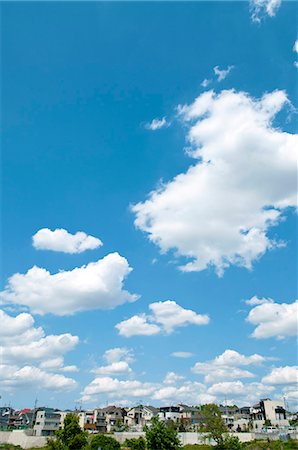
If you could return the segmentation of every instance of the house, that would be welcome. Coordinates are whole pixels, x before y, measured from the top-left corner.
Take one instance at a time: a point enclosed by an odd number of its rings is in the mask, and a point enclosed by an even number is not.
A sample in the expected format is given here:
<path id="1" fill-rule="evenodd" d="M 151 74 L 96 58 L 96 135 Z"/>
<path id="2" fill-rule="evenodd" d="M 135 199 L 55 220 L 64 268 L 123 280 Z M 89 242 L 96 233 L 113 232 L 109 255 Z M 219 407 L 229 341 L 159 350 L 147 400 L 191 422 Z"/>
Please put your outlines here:
<path id="1" fill-rule="evenodd" d="M 3 406 L 5 407 L 0 407 L 0 430 L 4 430 L 9 428 L 10 424 L 10 419 L 14 412 L 14 411 L 11 407 L 7 406 Z"/>
<path id="2" fill-rule="evenodd" d="M 289 422 L 287 418 L 284 400 L 272 400 L 268 399 L 263 399 L 257 404 L 252 407 L 250 411 L 250 415 L 253 422 L 253 426 L 254 430 L 260 430 L 265 425 L 265 421 L 273 426 L 280 427 L 285 427 L 289 426 Z"/>
<path id="3" fill-rule="evenodd" d="M 179 406 L 167 406 L 165 407 L 161 407 L 159 410 L 158 417 L 159 415 L 160 420 L 165 421 L 171 421 L 169 420 L 176 422 L 180 419 L 181 415 Z"/>
<path id="4" fill-rule="evenodd" d="M 34 411 L 36 411 L 35 419 L 33 428 L 33 432 L 35 436 L 51 436 L 55 435 L 55 432 L 59 430 L 60 426 L 60 415 L 59 411 L 55 410 L 52 408 L 38 408 Z"/>
<path id="5" fill-rule="evenodd" d="M 17 413 L 14 419 L 14 428 L 21 429 L 28 428 L 32 428 L 34 423 L 35 417 L 35 410 L 32 410 L 28 408 L 26 408 L 17 412 Z"/>
<path id="6" fill-rule="evenodd" d="M 178 404 L 179 409 L 180 413 L 180 419 L 181 423 L 183 426 L 188 427 L 198 424 L 200 420 L 200 412 L 198 408 L 191 406 L 190 406 L 183 404 Z"/>
<path id="7" fill-rule="evenodd" d="M 94 411 L 94 423 L 96 427 L 96 430 L 100 433 L 104 433 L 107 431 L 106 422 L 106 412 L 101 408 L 96 408 Z"/>
<path id="8" fill-rule="evenodd" d="M 107 432 L 108 432 L 112 431 L 115 427 L 119 425 L 124 424 L 124 418 L 126 415 L 126 410 L 123 408 L 112 405 L 113 406 L 108 406 L 104 408 L 102 408 L 102 412 L 105 413 L 105 418 L 106 428 Z"/>
<path id="9" fill-rule="evenodd" d="M 79 424 L 82 429 L 85 430 L 95 431 L 96 429 L 96 425 L 94 419 L 94 410 L 88 410 L 86 411 L 75 411 L 75 412 L 78 416 L 79 420 Z"/>
<path id="10" fill-rule="evenodd" d="M 126 424 L 130 427 L 134 428 L 135 431 L 142 431 L 144 426 L 150 423 L 152 418 L 158 414 L 159 411 L 160 410 L 152 406 L 146 406 L 140 405 L 135 407 L 134 407 L 127 410 L 127 414 L 125 418 L 125 424 Z"/>

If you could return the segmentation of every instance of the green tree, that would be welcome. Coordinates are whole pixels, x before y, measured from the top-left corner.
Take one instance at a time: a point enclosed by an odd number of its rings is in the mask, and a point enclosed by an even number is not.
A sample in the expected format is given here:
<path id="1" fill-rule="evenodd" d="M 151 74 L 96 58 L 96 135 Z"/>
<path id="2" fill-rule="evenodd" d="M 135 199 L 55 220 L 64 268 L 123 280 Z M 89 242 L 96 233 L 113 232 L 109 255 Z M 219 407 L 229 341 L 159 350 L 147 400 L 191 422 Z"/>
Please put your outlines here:
<path id="1" fill-rule="evenodd" d="M 177 450 L 181 449 L 181 444 L 178 435 L 177 431 L 173 428 L 167 427 L 164 422 L 160 421 L 158 417 L 154 417 L 152 420 L 152 424 L 151 427 L 145 427 L 146 434 L 147 446 L 148 450 Z"/>
<path id="2" fill-rule="evenodd" d="M 201 408 L 202 423 L 200 427 L 200 431 L 205 432 L 214 440 L 219 448 L 224 448 L 224 435 L 227 431 L 224 420 L 221 415 L 221 412 L 219 408 L 216 404 L 205 404 Z"/>
<path id="3" fill-rule="evenodd" d="M 79 425 L 79 420 L 77 416 L 73 413 L 69 413 L 65 416 L 63 429 L 56 432 L 57 440 L 50 439 L 48 442 L 48 450 L 80 450 L 86 448 L 88 443 L 87 438 L 87 433 L 82 430 Z"/>
<path id="4" fill-rule="evenodd" d="M 146 442 L 144 438 L 142 437 L 138 437 L 140 438 L 136 438 L 126 439 L 123 445 L 131 450 L 146 450 Z"/>
<path id="5" fill-rule="evenodd" d="M 103 434 L 99 434 L 95 436 L 91 439 L 90 445 L 90 449 L 93 450 L 98 450 L 99 448 L 102 450 L 120 450 L 121 447 L 118 441 L 117 441 L 113 438 L 109 436 L 101 435 Z"/>

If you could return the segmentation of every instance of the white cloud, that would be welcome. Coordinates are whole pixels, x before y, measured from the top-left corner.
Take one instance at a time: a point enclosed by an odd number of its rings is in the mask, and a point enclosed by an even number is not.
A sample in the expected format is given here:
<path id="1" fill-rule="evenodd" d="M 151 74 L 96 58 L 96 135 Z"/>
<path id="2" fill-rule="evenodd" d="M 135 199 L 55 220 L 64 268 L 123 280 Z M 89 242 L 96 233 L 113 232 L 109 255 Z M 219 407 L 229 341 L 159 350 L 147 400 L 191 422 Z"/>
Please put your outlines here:
<path id="1" fill-rule="evenodd" d="M 220 383 L 216 383 L 208 388 L 203 384 L 196 381 L 185 380 L 184 378 L 174 373 L 168 373 L 162 382 L 143 382 L 136 380 L 119 380 L 118 378 L 106 377 L 97 377 L 82 390 L 82 401 L 87 402 L 109 401 L 116 398 L 118 403 L 129 402 L 131 397 L 133 403 L 138 399 L 147 398 L 146 402 L 162 404 L 167 403 L 173 404 L 184 403 L 192 405 L 196 405 L 213 402 L 222 402 L 224 396 L 229 396 L 229 401 L 241 405 L 252 404 L 265 396 L 269 396 L 275 389 L 275 387 L 258 382 L 248 383 L 244 383 L 238 380 L 234 381 L 224 381 Z"/>
<path id="2" fill-rule="evenodd" d="M 127 337 L 138 335 L 150 335 L 157 334 L 163 331 L 168 334 L 172 333 L 176 328 L 186 326 L 191 324 L 196 325 L 205 325 L 209 323 L 209 317 L 206 315 L 201 315 L 191 310 L 184 309 L 174 301 L 166 301 L 162 302 L 156 302 L 149 305 L 152 315 L 136 315 L 127 320 L 123 321 L 116 325 L 120 335 Z"/>
<path id="3" fill-rule="evenodd" d="M 166 117 L 164 117 L 160 119 L 156 118 L 151 121 L 153 122 L 147 123 L 145 124 L 145 128 L 147 128 L 149 130 L 155 131 L 160 129 L 164 127 L 168 127 L 169 125 L 169 124 L 166 119 Z"/>
<path id="4" fill-rule="evenodd" d="M 281 0 L 250 0 L 250 4 L 251 16 L 253 22 L 260 23 L 266 16 L 273 17 L 274 17 L 281 4 Z"/>
<path id="5" fill-rule="evenodd" d="M 284 338 L 288 336 L 293 336 L 297 335 L 298 325 L 297 319 L 298 305 L 298 301 L 288 304 L 284 303 L 280 304 L 269 301 L 271 302 L 266 302 L 255 307 L 250 311 L 246 320 L 250 323 L 257 326 L 251 335 L 258 339 L 263 339 L 273 337 L 280 339 Z"/>
<path id="6" fill-rule="evenodd" d="M 178 381 L 182 380 L 186 377 L 177 374 L 174 372 L 168 372 L 164 380 L 164 384 L 169 385 L 174 384 Z"/>
<path id="7" fill-rule="evenodd" d="M 269 359 L 258 354 L 255 354 L 248 356 L 243 355 L 233 350 L 228 349 L 211 361 L 203 362 L 197 362 L 192 369 L 192 372 L 201 375 L 205 375 L 204 379 L 205 383 L 212 383 L 216 381 L 223 380 L 246 378 L 253 378 L 255 375 L 249 371 L 239 368 L 239 366 L 259 365 Z"/>
<path id="8" fill-rule="evenodd" d="M 245 301 L 246 304 L 252 306 L 260 305 L 268 303 L 274 303 L 274 301 L 272 299 L 268 298 L 260 298 L 256 296 L 253 296 L 252 298 Z"/>
<path id="9" fill-rule="evenodd" d="M 162 302 L 156 302 L 149 305 L 149 309 L 151 310 L 153 315 L 153 319 L 157 324 L 161 325 L 166 333 L 172 333 L 177 327 L 181 327 L 189 325 L 204 325 L 208 324 L 210 320 L 208 316 L 199 314 L 191 310 L 182 307 L 173 301 L 166 301 Z"/>
<path id="10" fill-rule="evenodd" d="M 79 341 L 78 337 L 67 333 L 59 335 L 50 335 L 46 336 L 44 331 L 41 327 L 35 328 L 33 316 L 26 314 L 20 314 L 15 317 L 10 316 L 0 309 L 1 325 L 4 324 L 1 328 L 1 359 L 0 382 L 4 389 L 38 385 L 39 388 L 50 389 L 70 389 L 76 387 L 76 382 L 72 379 L 53 372 L 72 372 L 77 371 L 76 366 L 64 366 L 64 355 L 75 348 Z"/>
<path id="11" fill-rule="evenodd" d="M 146 397 L 153 393 L 155 388 L 155 385 L 151 383 L 143 383 L 139 381 L 135 380 L 128 380 L 124 381 L 116 378 L 106 377 L 97 377 L 87 386 L 85 388 L 82 393 L 82 400 L 86 401 L 90 400 L 91 396 L 95 397 L 94 396 L 102 394 L 107 394 L 111 398 L 120 398 L 124 396 L 139 398 Z"/>
<path id="12" fill-rule="evenodd" d="M 294 44 L 293 49 L 294 52 L 298 53 L 298 39 L 297 39 Z"/>
<path id="13" fill-rule="evenodd" d="M 103 358 L 107 363 L 107 365 L 95 368 L 90 372 L 100 375 L 110 375 L 127 374 L 131 374 L 132 370 L 129 365 L 129 363 L 134 361 L 134 355 L 132 350 L 125 347 L 115 347 L 117 348 L 112 348 L 105 351 Z"/>
<path id="14" fill-rule="evenodd" d="M 205 79 L 201 82 L 201 86 L 205 88 L 213 81 L 210 79 Z"/>
<path id="15" fill-rule="evenodd" d="M 134 361 L 134 355 L 132 349 L 129 349 L 125 347 L 118 347 L 110 349 L 109 349 L 105 351 L 103 358 L 107 361 L 107 363 L 111 364 L 115 362 L 124 361 L 128 362 L 129 363 Z"/>
<path id="16" fill-rule="evenodd" d="M 235 66 L 228 66 L 227 69 L 219 69 L 219 66 L 215 66 L 213 69 L 214 73 L 217 77 L 217 81 L 219 82 L 225 79 L 234 67 Z"/>
<path id="17" fill-rule="evenodd" d="M 37 250 L 48 250 L 67 253 L 73 254 L 77 253 L 81 253 L 87 250 L 95 249 L 103 245 L 100 239 L 94 237 L 87 234 L 83 232 L 77 232 L 74 234 L 69 233 L 66 229 L 56 229 L 53 231 L 47 228 L 42 228 L 32 237 L 33 245 Z"/>
<path id="18" fill-rule="evenodd" d="M 132 372 L 132 370 L 129 366 L 129 364 L 125 361 L 117 361 L 119 362 L 114 362 L 108 365 L 99 367 L 97 368 L 92 370 L 92 372 L 98 374 L 98 375 L 123 374 L 127 374 Z"/>
<path id="19" fill-rule="evenodd" d="M 171 355 L 171 356 L 179 358 L 189 358 L 193 356 L 194 356 L 194 354 L 190 352 L 180 351 L 176 351 L 178 352 L 173 352 Z"/>
<path id="20" fill-rule="evenodd" d="M 34 319 L 31 315 L 26 313 L 22 313 L 15 317 L 10 316 L 0 309 L 0 321 L 1 325 L 0 330 L 0 336 L 14 336 L 22 333 L 31 328 L 34 323 Z"/>
<path id="21" fill-rule="evenodd" d="M 6 389 L 17 388 L 22 389 L 26 388 L 45 389 L 53 391 L 66 391 L 74 389 L 77 385 L 76 381 L 63 375 L 49 373 L 44 371 L 37 367 L 25 366 L 21 368 L 17 368 L 16 366 L 4 366 L 6 370 L 2 371 L 0 365 L 0 375 L 1 385 L 3 389 L 8 390 Z"/>
<path id="22" fill-rule="evenodd" d="M 208 389 L 208 393 L 212 395 L 224 394 L 225 396 L 226 394 L 233 395 L 239 395 L 243 394 L 245 387 L 245 385 L 240 381 L 237 381 L 233 382 L 225 382 L 217 383 L 212 386 Z"/>
<path id="23" fill-rule="evenodd" d="M 112 253 L 97 261 L 69 271 L 61 271 L 55 274 L 51 274 L 45 269 L 34 266 L 25 274 L 17 273 L 10 277 L 5 289 L 0 295 L 3 303 L 25 305 L 35 314 L 41 314 L 52 313 L 60 316 L 73 314 L 77 312 L 96 309 L 111 309 L 127 301 L 132 302 L 138 299 L 137 295 L 131 294 L 123 288 L 124 280 L 131 271 L 127 260 L 116 253 Z"/>
<path id="24" fill-rule="evenodd" d="M 293 384 L 297 385 L 298 381 L 298 366 L 284 366 L 286 367 L 281 367 L 273 368 L 271 372 L 262 379 L 262 382 L 271 385 L 282 385 Z"/>
<path id="25" fill-rule="evenodd" d="M 119 323 L 114 327 L 118 330 L 120 335 L 125 337 L 129 337 L 133 336 L 142 335 L 146 336 L 158 334 L 162 330 L 156 324 L 148 323 L 145 315 L 135 315 L 130 318 Z"/>
<path id="26" fill-rule="evenodd" d="M 181 106 L 178 110 L 186 122 L 190 124 L 188 137 L 193 149 L 191 156 L 199 162 L 158 189 L 152 192 L 146 201 L 134 205 L 132 209 L 136 216 L 135 226 L 148 234 L 149 239 L 160 247 L 162 254 L 174 248 L 177 256 L 185 256 L 191 261 L 180 268 L 184 271 L 201 271 L 213 265 L 218 274 L 222 275 L 225 269 L 231 265 L 237 265 L 250 269 L 254 261 L 258 260 L 265 252 L 284 244 L 272 239 L 267 234 L 269 229 L 280 222 L 284 217 L 283 212 L 297 205 L 297 164 L 298 137 L 273 127 L 272 122 L 277 114 L 288 102 L 285 92 L 277 91 L 266 94 L 259 100 L 253 99 L 246 93 L 229 90 L 216 94 L 212 91 L 205 92 L 190 105 Z"/>

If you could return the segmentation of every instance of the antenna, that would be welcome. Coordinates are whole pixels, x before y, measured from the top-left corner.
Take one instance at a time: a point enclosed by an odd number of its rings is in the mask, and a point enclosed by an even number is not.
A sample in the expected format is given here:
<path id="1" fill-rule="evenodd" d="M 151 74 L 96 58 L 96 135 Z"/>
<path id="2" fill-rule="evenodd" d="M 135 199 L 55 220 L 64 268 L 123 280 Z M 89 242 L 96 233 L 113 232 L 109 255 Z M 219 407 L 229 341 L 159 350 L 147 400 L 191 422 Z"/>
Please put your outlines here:
<path id="1" fill-rule="evenodd" d="M 34 404 L 34 409 L 38 408 L 37 407 L 38 398 L 36 398 Z"/>

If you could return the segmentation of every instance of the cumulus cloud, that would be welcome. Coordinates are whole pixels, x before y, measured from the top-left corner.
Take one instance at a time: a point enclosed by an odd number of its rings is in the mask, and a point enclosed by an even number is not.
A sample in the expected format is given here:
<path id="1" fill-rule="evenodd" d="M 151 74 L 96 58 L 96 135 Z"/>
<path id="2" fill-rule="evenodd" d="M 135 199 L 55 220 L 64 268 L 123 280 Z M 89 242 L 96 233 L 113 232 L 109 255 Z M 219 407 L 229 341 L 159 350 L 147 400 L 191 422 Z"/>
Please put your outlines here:
<path id="1" fill-rule="evenodd" d="M 37 367 L 25 366 L 21 368 L 17 368 L 16 366 L 0 366 L 0 377 L 2 389 L 31 388 L 45 389 L 53 391 L 66 391 L 74 389 L 77 385 L 76 381 L 63 375 L 49 373 L 44 371 Z"/>
<path id="2" fill-rule="evenodd" d="M 47 228 L 43 228 L 38 231 L 32 238 L 33 246 L 38 250 L 48 250 L 67 253 L 73 254 L 77 253 L 81 253 L 87 250 L 95 249 L 103 245 L 100 239 L 89 235 L 83 232 L 77 232 L 74 234 L 69 233 L 66 229 L 59 229 L 51 230 Z"/>
<path id="3" fill-rule="evenodd" d="M 287 385 L 292 384 L 297 386 L 298 380 L 298 366 L 283 366 L 285 367 L 281 367 L 273 368 L 269 374 L 264 377 L 263 376 L 262 382 L 271 385 Z"/>
<path id="4" fill-rule="evenodd" d="M 113 348 L 108 350 L 104 353 L 103 357 L 108 364 L 104 366 L 99 367 L 92 370 L 92 372 L 98 375 L 108 375 L 113 374 L 111 375 L 122 374 L 128 374 L 132 372 L 132 370 L 129 365 L 129 363 L 134 361 L 134 356 L 132 350 L 124 347 Z"/>
<path id="5" fill-rule="evenodd" d="M 245 301 L 246 304 L 252 306 L 261 305 L 267 303 L 274 303 L 274 301 L 272 299 L 268 298 L 260 298 L 256 296 L 253 296 L 252 298 Z"/>
<path id="6" fill-rule="evenodd" d="M 164 117 L 160 119 L 157 118 L 153 119 L 150 123 L 146 123 L 145 126 L 146 129 L 154 131 L 158 130 L 164 127 L 168 127 L 169 125 L 169 124 L 166 119 L 166 117 Z"/>
<path id="7" fill-rule="evenodd" d="M 223 380 L 247 378 L 251 378 L 255 376 L 254 374 L 247 370 L 240 368 L 242 366 L 259 365 L 269 359 L 258 354 L 247 356 L 241 354 L 236 351 L 228 349 L 223 352 L 223 353 L 212 360 L 205 362 L 197 362 L 192 369 L 192 372 L 200 375 L 204 375 L 204 381 L 207 383 L 213 383 L 219 380 Z"/>
<path id="8" fill-rule="evenodd" d="M 177 328 L 193 324 L 194 325 L 205 325 L 209 323 L 209 316 L 198 314 L 194 311 L 185 309 L 173 301 L 165 301 L 163 302 L 156 302 L 149 305 L 149 308 L 152 314 L 148 315 L 143 314 L 134 316 L 127 320 L 123 321 L 116 325 L 120 335 L 128 337 L 136 335 L 150 335 L 157 334 L 163 331 L 168 334 L 172 333 Z"/>
<path id="9" fill-rule="evenodd" d="M 260 23 L 266 16 L 273 17 L 274 17 L 281 4 L 281 0 L 250 0 L 250 8 L 252 21 L 256 23 Z"/>
<path id="10" fill-rule="evenodd" d="M 38 385 L 40 388 L 60 390 L 61 389 L 71 389 L 76 387 L 76 382 L 72 379 L 53 372 L 72 372 L 77 371 L 77 366 L 64 366 L 64 355 L 74 349 L 79 342 L 79 338 L 68 333 L 57 335 L 45 335 L 44 330 L 40 327 L 34 327 L 34 318 L 29 314 L 20 314 L 15 317 L 11 316 L 0 310 L 0 320 L 4 325 L 1 329 L 1 360 L 0 379 L 1 385 L 5 388 L 13 388 Z"/>
<path id="11" fill-rule="evenodd" d="M 294 44 L 293 49 L 294 52 L 298 53 L 298 39 L 297 39 Z"/>
<path id="12" fill-rule="evenodd" d="M 159 247 L 163 254 L 174 248 L 177 257 L 183 256 L 191 260 L 180 268 L 184 271 L 201 271 L 212 265 L 220 276 L 229 265 L 237 265 L 250 269 L 254 261 L 258 260 L 267 251 L 284 244 L 270 238 L 267 233 L 271 227 L 276 225 L 285 217 L 284 212 L 297 204 L 296 192 L 298 136 L 273 127 L 272 123 L 277 113 L 289 103 L 285 92 L 279 91 L 265 94 L 259 101 L 242 92 L 227 90 L 216 95 L 212 90 L 201 94 L 192 104 L 179 107 L 179 113 L 189 127 L 187 138 L 191 145 L 192 150 L 187 153 L 198 161 L 186 171 L 151 193 L 148 199 L 133 206 L 132 210 L 135 214 L 135 226 L 148 234 L 149 239 Z"/>
<path id="13" fill-rule="evenodd" d="M 125 302 L 132 302 L 138 299 L 137 295 L 131 294 L 123 288 L 124 280 L 132 270 L 125 258 L 116 253 L 112 253 L 97 261 L 69 271 L 61 271 L 53 275 L 45 269 L 34 266 L 25 274 L 16 273 L 10 277 L 5 290 L 1 292 L 0 297 L 3 303 L 27 306 L 35 314 L 41 314 L 52 313 L 60 316 L 73 314 L 77 312 L 96 309 L 111 309 Z"/>
<path id="14" fill-rule="evenodd" d="M 246 320 L 250 323 L 257 326 L 256 327 L 252 334 L 253 338 L 262 339 L 273 337 L 280 339 L 290 336 L 296 336 L 298 329 L 297 315 L 298 311 L 298 301 L 289 304 L 285 303 L 280 304 L 272 302 L 269 298 L 269 300 L 258 305 L 251 310 Z"/>
<path id="15" fill-rule="evenodd" d="M 155 324 L 147 322 L 147 317 L 144 315 L 136 315 L 119 323 L 114 327 L 119 330 L 119 335 L 126 337 L 141 335 L 146 336 L 154 335 L 160 333 L 161 328 Z"/>
<path id="16" fill-rule="evenodd" d="M 125 361 L 117 361 L 119 362 L 114 362 L 108 365 L 99 367 L 95 369 L 92 370 L 92 372 L 97 374 L 99 375 L 120 374 L 127 374 L 132 372 L 132 370 L 129 366 L 129 364 Z"/>
<path id="17" fill-rule="evenodd" d="M 89 401 L 93 395 L 93 397 L 102 394 L 107 394 L 111 398 L 120 398 L 124 396 L 124 395 L 129 397 L 138 398 L 146 397 L 154 392 L 155 386 L 153 383 L 143 383 L 139 381 L 135 380 L 127 380 L 123 381 L 116 378 L 106 377 L 96 377 L 90 384 L 86 386 L 82 393 L 82 401 Z"/>
<path id="18" fill-rule="evenodd" d="M 194 356 L 194 354 L 190 352 L 180 351 L 176 351 L 178 352 L 173 352 L 171 355 L 171 356 L 179 358 L 189 358 L 193 356 Z"/>
<path id="19" fill-rule="evenodd" d="M 176 374 L 178 373 L 172 372 L 168 372 L 164 380 L 164 384 L 169 385 L 174 384 L 178 381 L 182 380 L 186 377 Z"/>
<path id="20" fill-rule="evenodd" d="M 118 399 L 118 402 L 128 402 L 130 397 L 134 403 L 136 398 L 146 398 L 147 403 L 148 401 L 160 404 L 169 403 L 171 404 L 184 403 L 192 405 L 197 405 L 206 403 L 221 402 L 224 395 L 229 395 L 229 400 L 238 404 L 243 405 L 256 402 L 261 398 L 269 395 L 275 390 L 274 386 L 269 386 L 259 382 L 248 383 L 244 383 L 240 381 L 227 381 L 214 384 L 208 387 L 204 384 L 194 381 L 187 380 L 180 376 L 174 373 L 168 373 L 162 382 L 143 382 L 136 380 L 119 380 L 118 378 L 106 377 L 96 377 L 91 383 L 86 386 L 82 392 L 82 401 L 87 402 L 95 402 L 112 399 Z"/>
<path id="21" fill-rule="evenodd" d="M 104 359 L 110 364 L 115 363 L 113 362 L 125 361 L 129 363 L 134 361 L 134 357 L 133 350 L 125 347 L 115 347 L 117 348 L 112 348 L 105 351 L 104 355 Z"/>
<path id="22" fill-rule="evenodd" d="M 235 66 L 228 66 L 227 69 L 219 69 L 219 66 L 215 66 L 213 69 L 214 73 L 217 77 L 217 81 L 219 82 L 225 79 L 234 67 Z"/>

